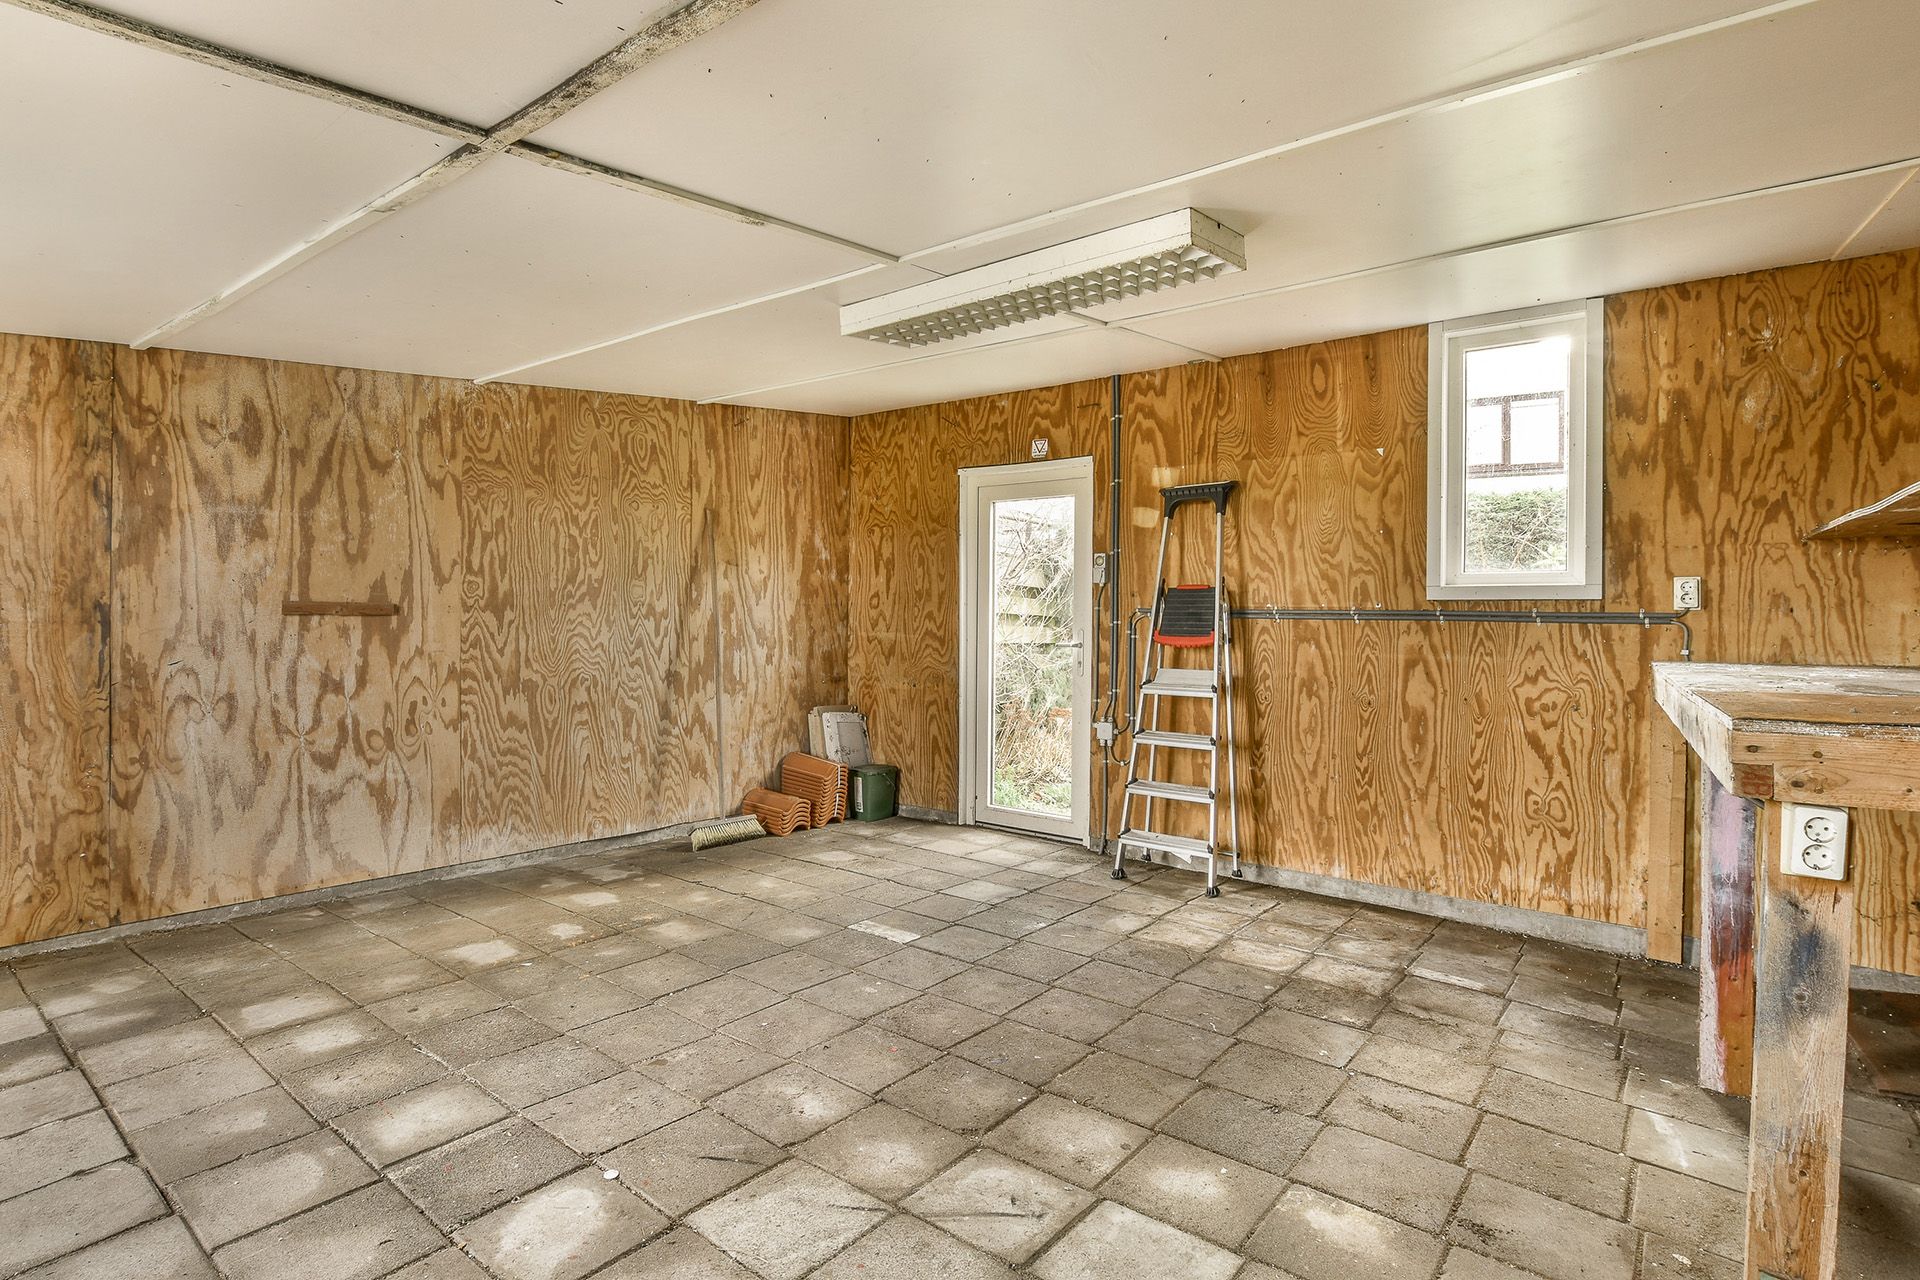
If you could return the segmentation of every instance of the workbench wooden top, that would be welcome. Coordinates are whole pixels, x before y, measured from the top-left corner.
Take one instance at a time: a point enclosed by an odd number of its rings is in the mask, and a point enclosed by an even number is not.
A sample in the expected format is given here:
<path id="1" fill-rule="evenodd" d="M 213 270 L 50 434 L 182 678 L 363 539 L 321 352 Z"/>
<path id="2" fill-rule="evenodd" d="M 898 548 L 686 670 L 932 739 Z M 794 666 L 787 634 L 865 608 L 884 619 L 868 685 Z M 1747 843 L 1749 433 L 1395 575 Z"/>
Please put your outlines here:
<path id="1" fill-rule="evenodd" d="M 1654 663 L 1655 697 L 1710 772 L 1731 792 L 1740 796 L 1841 806 L 1920 810 L 1920 668 L 1688 663 Z"/>

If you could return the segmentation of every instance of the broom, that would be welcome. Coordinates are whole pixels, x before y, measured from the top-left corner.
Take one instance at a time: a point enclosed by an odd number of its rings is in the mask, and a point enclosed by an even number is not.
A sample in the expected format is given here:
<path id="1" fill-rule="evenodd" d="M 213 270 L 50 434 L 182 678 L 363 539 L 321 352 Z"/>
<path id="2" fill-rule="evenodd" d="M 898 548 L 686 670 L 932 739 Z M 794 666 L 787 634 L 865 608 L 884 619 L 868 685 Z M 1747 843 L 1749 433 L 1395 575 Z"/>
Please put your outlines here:
<path id="1" fill-rule="evenodd" d="M 758 817 L 748 814 L 725 819 L 708 826 L 694 829 L 690 835 L 691 848 L 696 852 L 706 849 L 754 839 L 767 834 Z"/>

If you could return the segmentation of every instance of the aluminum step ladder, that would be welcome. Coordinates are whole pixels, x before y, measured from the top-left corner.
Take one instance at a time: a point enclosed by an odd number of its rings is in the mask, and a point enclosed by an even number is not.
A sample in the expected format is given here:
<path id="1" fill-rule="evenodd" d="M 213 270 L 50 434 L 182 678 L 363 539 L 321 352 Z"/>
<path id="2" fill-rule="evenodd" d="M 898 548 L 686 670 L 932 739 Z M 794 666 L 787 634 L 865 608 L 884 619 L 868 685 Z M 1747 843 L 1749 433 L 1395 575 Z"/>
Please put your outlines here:
<path id="1" fill-rule="evenodd" d="M 1241 875 L 1234 788 L 1234 758 L 1230 613 L 1222 563 L 1227 500 L 1238 482 L 1226 481 L 1162 488 L 1163 513 L 1146 669 L 1136 694 L 1127 771 L 1112 877 L 1125 880 L 1124 857 L 1128 846 L 1189 859 L 1207 859 L 1207 896 L 1217 898 L 1219 858 L 1231 857 L 1233 876 Z M 1166 579 L 1167 550 L 1176 515 L 1185 506 L 1210 503 L 1214 512 L 1212 584 L 1168 586 Z M 1205 733 L 1168 729 L 1162 709 L 1175 699 L 1205 701 L 1210 726 Z M 1205 839 L 1178 835 L 1155 827 L 1156 804 L 1163 817 L 1175 806 L 1193 806 L 1205 809 Z M 1157 776 L 1163 752 L 1169 761 L 1205 754 L 1205 785 L 1175 782 Z M 1179 652 L 1206 656 L 1208 665 L 1169 664 L 1168 657 Z M 1227 810 L 1227 844 L 1220 842 L 1219 805 L 1224 798 Z M 1132 819 L 1137 804 L 1141 811 L 1137 826 Z M 1223 745 L 1226 769 L 1220 770 Z"/>

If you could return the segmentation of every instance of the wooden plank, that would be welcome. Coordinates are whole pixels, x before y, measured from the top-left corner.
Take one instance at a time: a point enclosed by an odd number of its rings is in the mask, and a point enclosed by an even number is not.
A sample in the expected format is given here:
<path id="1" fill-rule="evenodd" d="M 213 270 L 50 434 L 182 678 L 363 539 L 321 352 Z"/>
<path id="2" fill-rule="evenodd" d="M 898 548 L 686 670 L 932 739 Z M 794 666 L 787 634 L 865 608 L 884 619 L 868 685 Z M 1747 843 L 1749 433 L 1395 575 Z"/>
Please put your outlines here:
<path id="1" fill-rule="evenodd" d="M 282 617 L 357 617 L 374 618 L 398 616 L 400 609 L 398 603 L 373 601 L 285 600 L 281 608 Z"/>
<path id="2" fill-rule="evenodd" d="M 1688 751 L 1683 737 L 1665 716 L 1653 716 L 1648 724 L 1652 740 L 1648 750 L 1652 772 L 1649 801 L 1651 817 L 1647 863 L 1646 956 L 1671 965 L 1684 962 L 1685 874 L 1687 863 L 1686 816 Z"/>
<path id="3" fill-rule="evenodd" d="M 1746 1251 L 1747 1274 L 1798 1280 L 1833 1280 L 1838 1232 L 1850 949 L 1854 896 L 1852 884 L 1783 875 L 1778 866 L 1780 804 L 1766 803 L 1761 815 L 1765 888 L 1757 962 L 1752 1114 L 1749 1144 Z"/>
<path id="4" fill-rule="evenodd" d="M 0 334 L 0 947 L 111 923 L 107 788 L 110 662 L 107 553 L 111 486 L 111 350 L 100 344 Z"/>
<path id="5" fill-rule="evenodd" d="M 1920 482 L 1915 482 L 1879 501 L 1834 518 L 1809 533 L 1807 538 L 1920 537 Z"/>
<path id="6" fill-rule="evenodd" d="M 1729 793 L 1710 773 L 1702 771 L 1700 791 L 1702 840 L 1700 888 L 1701 922 L 1698 935 L 1700 993 L 1698 1074 L 1701 1087 L 1741 1097 L 1751 1092 L 1754 1014 L 1755 889 L 1759 804 Z"/>

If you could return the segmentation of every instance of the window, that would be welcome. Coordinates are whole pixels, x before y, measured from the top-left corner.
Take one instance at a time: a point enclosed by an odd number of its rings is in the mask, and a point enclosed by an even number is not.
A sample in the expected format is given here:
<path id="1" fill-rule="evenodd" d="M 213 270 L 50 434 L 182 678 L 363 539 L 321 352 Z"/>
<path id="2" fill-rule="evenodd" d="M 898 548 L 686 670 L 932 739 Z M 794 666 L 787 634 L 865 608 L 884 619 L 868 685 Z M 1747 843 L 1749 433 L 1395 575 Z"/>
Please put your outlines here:
<path id="1" fill-rule="evenodd" d="M 1602 388 L 1604 328 L 1599 300 L 1446 321 L 1430 326 L 1428 597 L 1435 599 L 1599 598 L 1602 593 Z"/>

